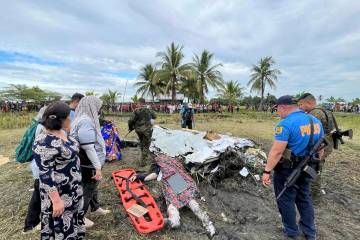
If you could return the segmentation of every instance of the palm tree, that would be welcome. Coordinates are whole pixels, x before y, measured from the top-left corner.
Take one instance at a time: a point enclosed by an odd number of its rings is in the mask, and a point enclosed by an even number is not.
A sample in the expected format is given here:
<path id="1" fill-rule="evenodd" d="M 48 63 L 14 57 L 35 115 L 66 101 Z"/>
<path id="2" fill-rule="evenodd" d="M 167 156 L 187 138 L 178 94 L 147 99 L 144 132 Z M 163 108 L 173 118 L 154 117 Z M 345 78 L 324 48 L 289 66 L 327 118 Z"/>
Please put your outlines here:
<path id="1" fill-rule="evenodd" d="M 140 73 L 138 77 L 139 81 L 133 85 L 138 87 L 136 94 L 141 94 L 142 97 L 149 94 L 151 95 L 153 101 L 154 103 L 155 96 L 157 96 L 162 93 L 163 93 L 163 89 L 164 85 L 162 81 L 161 82 L 156 69 L 152 64 L 148 64 L 141 68 Z"/>
<path id="2" fill-rule="evenodd" d="M 105 93 L 99 98 L 106 104 L 110 104 L 110 98 L 108 94 L 109 93 Z"/>
<path id="3" fill-rule="evenodd" d="M 92 89 L 91 91 L 86 91 L 85 94 L 87 96 L 96 96 L 99 94 L 95 93 Z"/>
<path id="4" fill-rule="evenodd" d="M 108 90 L 107 96 L 108 94 L 110 104 L 114 105 L 116 101 L 121 95 L 118 91 L 115 90 L 115 91 Z"/>
<path id="5" fill-rule="evenodd" d="M 139 98 L 137 95 L 133 95 L 135 96 L 131 97 L 131 100 L 134 101 L 132 102 L 136 104 L 137 102 L 138 104 Z"/>
<path id="6" fill-rule="evenodd" d="M 336 102 L 346 102 L 344 98 L 340 97 L 336 99 Z"/>
<path id="7" fill-rule="evenodd" d="M 243 89 L 237 81 L 230 80 L 232 81 L 229 81 L 225 82 L 224 86 L 222 86 L 219 90 L 219 92 L 218 96 L 226 100 L 231 103 L 237 103 L 239 99 L 243 96 L 244 92 L 243 94 L 244 87 Z"/>
<path id="8" fill-rule="evenodd" d="M 337 99 L 332 96 L 331 97 L 326 99 L 327 102 L 334 103 L 334 105 L 337 101 Z"/>
<path id="9" fill-rule="evenodd" d="M 184 94 L 184 96 L 188 98 L 190 101 L 190 99 L 194 102 L 196 102 L 197 99 L 199 99 L 199 92 L 197 91 L 196 84 L 197 82 L 195 78 L 193 77 L 189 77 L 191 78 L 183 79 L 185 80 L 181 81 L 180 88 L 180 92 Z"/>
<path id="10" fill-rule="evenodd" d="M 216 69 L 223 65 L 220 64 L 211 65 L 212 59 L 214 54 L 204 50 L 199 58 L 198 54 L 194 56 L 191 65 L 193 68 L 196 81 L 196 88 L 199 94 L 201 104 L 204 103 L 205 98 L 205 94 L 208 93 L 208 85 L 209 85 L 217 89 L 221 88 L 223 86 L 223 82 L 221 72 Z"/>
<path id="11" fill-rule="evenodd" d="M 354 104 L 360 104 L 360 98 L 356 97 L 358 98 L 356 98 L 352 100 L 352 104 L 356 105 Z"/>
<path id="12" fill-rule="evenodd" d="M 272 58 L 273 57 L 264 57 L 266 58 L 260 60 L 258 65 L 253 65 L 250 77 L 250 81 L 248 82 L 248 86 L 251 85 L 251 91 L 255 91 L 260 93 L 261 95 L 261 101 L 259 107 L 259 111 L 263 110 L 264 94 L 266 85 L 269 85 L 270 88 L 275 88 L 275 81 L 276 83 L 278 77 L 281 73 L 279 69 L 272 68 L 272 65 L 276 63 L 275 62 Z"/>
<path id="13" fill-rule="evenodd" d="M 106 106 L 108 111 L 110 110 L 108 109 L 112 109 L 113 112 L 115 109 L 115 104 L 116 100 L 120 97 L 121 94 L 117 91 L 114 91 L 108 90 L 108 92 L 103 94 L 100 98 L 104 103 L 104 106 Z"/>
<path id="14" fill-rule="evenodd" d="M 184 56 L 182 52 L 184 46 L 176 45 L 173 41 L 170 46 L 167 47 L 165 52 L 160 52 L 155 55 L 161 59 L 161 60 L 158 64 L 162 67 L 158 72 L 160 80 L 164 81 L 165 85 L 164 92 L 168 94 L 171 93 L 172 99 L 173 104 L 175 104 L 176 98 L 176 93 L 180 86 L 180 81 L 187 78 L 190 78 L 192 73 L 192 67 L 188 64 L 182 64 L 182 59 L 183 61 Z"/>

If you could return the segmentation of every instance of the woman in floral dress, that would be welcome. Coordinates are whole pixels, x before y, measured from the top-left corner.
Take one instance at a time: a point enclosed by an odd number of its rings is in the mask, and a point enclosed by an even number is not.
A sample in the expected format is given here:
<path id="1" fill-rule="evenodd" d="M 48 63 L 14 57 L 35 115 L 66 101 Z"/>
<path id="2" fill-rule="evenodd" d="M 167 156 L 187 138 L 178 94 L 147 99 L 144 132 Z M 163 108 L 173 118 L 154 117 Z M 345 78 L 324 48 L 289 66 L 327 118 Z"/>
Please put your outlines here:
<path id="1" fill-rule="evenodd" d="M 78 156 L 79 148 L 78 142 L 73 138 L 68 136 L 62 129 L 69 129 L 70 125 L 70 109 L 67 104 L 60 102 L 56 102 L 49 105 L 44 114 L 42 119 L 42 123 L 47 130 L 35 139 L 33 150 L 34 150 L 34 158 L 40 171 L 41 222 L 41 239 L 48 240 L 67 240 L 84 239 L 85 233 L 83 210 L 83 190 L 81 184 L 81 179 L 80 164 Z"/>

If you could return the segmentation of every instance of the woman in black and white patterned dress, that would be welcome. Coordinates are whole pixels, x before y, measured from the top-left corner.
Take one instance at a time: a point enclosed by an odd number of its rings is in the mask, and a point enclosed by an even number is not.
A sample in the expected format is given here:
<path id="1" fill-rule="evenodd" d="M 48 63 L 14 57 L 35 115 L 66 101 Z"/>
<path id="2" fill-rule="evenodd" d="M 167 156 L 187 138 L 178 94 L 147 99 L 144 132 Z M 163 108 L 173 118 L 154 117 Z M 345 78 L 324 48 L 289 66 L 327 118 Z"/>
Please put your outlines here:
<path id="1" fill-rule="evenodd" d="M 66 240 L 84 239 L 85 233 L 83 207 L 83 190 L 81 184 L 81 179 L 80 164 L 78 156 L 79 148 L 78 142 L 73 137 L 68 137 L 66 133 L 63 129 L 70 129 L 70 108 L 65 103 L 57 102 L 49 105 L 44 114 L 42 122 L 46 129 L 46 131 L 38 136 L 35 140 L 34 147 L 34 158 L 40 171 L 41 220 L 41 239 L 58 240 Z"/>

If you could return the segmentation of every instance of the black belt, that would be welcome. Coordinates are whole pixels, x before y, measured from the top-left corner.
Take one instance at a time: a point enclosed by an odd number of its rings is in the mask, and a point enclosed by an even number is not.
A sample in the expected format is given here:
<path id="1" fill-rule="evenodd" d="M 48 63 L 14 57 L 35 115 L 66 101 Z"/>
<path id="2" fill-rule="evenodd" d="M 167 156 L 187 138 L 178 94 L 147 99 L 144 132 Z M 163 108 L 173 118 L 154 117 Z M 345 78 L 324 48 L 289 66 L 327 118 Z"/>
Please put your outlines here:
<path id="1" fill-rule="evenodd" d="M 304 157 L 295 156 L 291 156 L 291 159 L 281 158 L 280 160 L 278 165 L 277 163 L 278 168 L 286 169 L 290 169 L 295 168 L 300 161 L 304 159 Z"/>

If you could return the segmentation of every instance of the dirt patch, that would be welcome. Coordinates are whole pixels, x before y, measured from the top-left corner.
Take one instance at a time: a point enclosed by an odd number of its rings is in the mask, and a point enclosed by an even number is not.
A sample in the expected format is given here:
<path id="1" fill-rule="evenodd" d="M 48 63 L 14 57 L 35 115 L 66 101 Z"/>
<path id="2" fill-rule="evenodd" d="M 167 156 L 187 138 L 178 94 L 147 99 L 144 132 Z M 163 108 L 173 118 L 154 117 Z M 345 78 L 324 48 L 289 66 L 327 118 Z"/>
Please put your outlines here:
<path id="1" fill-rule="evenodd" d="M 9 158 L 7 157 L 3 157 L 1 154 L 0 157 L 0 165 L 1 165 L 5 164 L 9 162 Z"/>
<path id="2" fill-rule="evenodd" d="M 233 239 L 286 239 L 282 234 L 281 230 L 282 226 L 280 217 L 275 202 L 274 194 L 272 188 L 266 189 L 261 186 L 260 182 L 256 183 L 252 178 L 245 179 L 240 176 L 236 176 L 225 179 L 217 184 L 215 188 L 203 182 L 199 184 L 201 195 L 205 198 L 206 202 L 198 200 L 204 208 L 206 208 L 219 233 L 214 239 L 228 240 Z M 359 236 L 359 227 L 357 224 L 359 220 L 359 201 L 355 191 L 357 187 L 353 187 L 336 186 L 337 190 L 332 190 L 328 187 L 335 181 L 342 182 L 338 179 L 330 179 L 324 173 L 325 191 L 328 193 L 322 197 L 321 202 L 316 205 L 316 217 L 318 229 L 318 239 L 357 239 Z M 189 209 L 184 208 L 180 210 L 181 218 L 181 228 L 176 230 L 163 229 L 162 231 L 146 236 L 150 239 L 207 239 L 204 230 L 199 222 Z M 151 182 L 147 184 L 166 217 L 166 210 L 165 203 L 161 195 L 161 190 L 156 182 Z M 126 225 L 126 229 L 134 232 L 128 218 L 121 207 L 114 212 L 114 217 L 120 220 L 116 223 L 122 226 Z M 132 165 L 132 160 L 139 157 L 139 151 L 133 148 L 124 150 L 125 161 L 119 165 L 123 166 Z M 120 205 L 120 199 L 115 196 L 113 205 Z M 117 162 L 110 167 L 113 168 L 120 167 Z M 116 195 L 112 186 L 110 186 L 110 191 Z M 339 193 L 342 188 L 344 193 Z M 106 170 L 110 170 L 108 165 Z"/>

